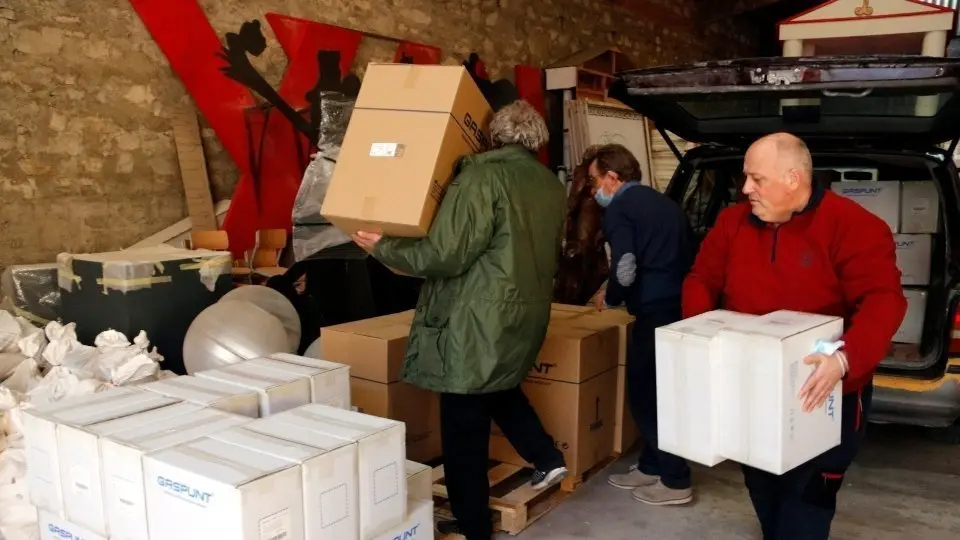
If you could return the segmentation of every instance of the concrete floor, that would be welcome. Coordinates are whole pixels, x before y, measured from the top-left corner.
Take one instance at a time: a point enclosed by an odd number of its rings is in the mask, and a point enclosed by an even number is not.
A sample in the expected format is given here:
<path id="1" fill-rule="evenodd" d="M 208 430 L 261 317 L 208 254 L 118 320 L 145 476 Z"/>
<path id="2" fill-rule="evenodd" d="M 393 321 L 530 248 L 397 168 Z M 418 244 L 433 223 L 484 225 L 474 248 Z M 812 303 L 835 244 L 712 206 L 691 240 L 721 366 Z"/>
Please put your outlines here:
<path id="1" fill-rule="evenodd" d="M 831 539 L 840 540 L 955 540 L 960 538 L 960 446 L 949 446 L 927 440 L 920 430 L 895 426 L 871 426 L 867 442 L 841 491 Z M 569 499 L 518 536 L 520 540 L 569 540 L 580 539 L 631 540 L 646 538 L 661 540 L 748 540 L 761 539 L 737 464 L 725 463 L 711 469 L 700 467 L 695 469 L 696 502 L 688 507 L 656 508 L 633 502 L 629 493 L 606 486 L 606 473 L 591 481 Z M 625 470 L 632 461 L 626 460 L 612 466 L 610 471 Z"/>

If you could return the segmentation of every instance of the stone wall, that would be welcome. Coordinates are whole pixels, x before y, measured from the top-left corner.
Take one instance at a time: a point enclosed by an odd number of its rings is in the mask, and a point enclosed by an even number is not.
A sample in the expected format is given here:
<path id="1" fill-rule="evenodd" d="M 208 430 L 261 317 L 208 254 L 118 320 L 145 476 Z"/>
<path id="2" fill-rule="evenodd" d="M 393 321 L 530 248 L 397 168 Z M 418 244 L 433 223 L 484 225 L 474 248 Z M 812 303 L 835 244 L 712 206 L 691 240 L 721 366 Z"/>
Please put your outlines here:
<path id="1" fill-rule="evenodd" d="M 191 102 L 127 0 L 0 0 L 0 269 L 8 264 L 52 261 L 59 251 L 96 251 L 122 248 L 186 216 L 170 122 L 171 114 Z M 511 75 L 514 64 L 547 64 L 585 48 L 611 44 L 632 55 L 642 66 L 750 54 L 754 45 L 754 31 L 716 22 L 700 28 L 691 4 L 669 0 L 635 0 L 626 9 L 604 0 L 287 0 L 199 0 L 219 35 L 238 29 L 242 22 L 273 11 L 443 47 L 446 63 L 458 63 L 472 50 L 480 53 L 492 77 Z M 216 199 L 229 198 L 237 175 L 235 168 L 210 129 L 204 129 L 204 140 Z M 287 61 L 265 23 L 270 49 L 254 63 L 276 83 Z M 395 44 L 366 39 L 357 62 L 391 59 Z"/>

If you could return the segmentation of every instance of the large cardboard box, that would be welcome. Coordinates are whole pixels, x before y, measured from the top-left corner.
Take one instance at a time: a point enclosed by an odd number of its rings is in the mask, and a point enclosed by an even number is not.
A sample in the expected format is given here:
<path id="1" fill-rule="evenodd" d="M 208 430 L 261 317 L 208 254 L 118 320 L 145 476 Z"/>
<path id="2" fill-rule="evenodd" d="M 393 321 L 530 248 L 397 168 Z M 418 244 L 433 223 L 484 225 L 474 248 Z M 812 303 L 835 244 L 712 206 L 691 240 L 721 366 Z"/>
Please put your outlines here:
<path id="1" fill-rule="evenodd" d="M 631 411 L 627 390 L 626 373 L 626 366 L 620 364 L 617 368 L 617 385 L 616 406 L 614 422 L 614 433 L 613 452 L 623 454 L 631 450 L 641 438 L 641 434 Z"/>
<path id="2" fill-rule="evenodd" d="M 713 466 L 723 461 L 721 438 L 720 396 L 717 389 L 721 366 L 721 350 L 718 335 L 722 328 L 741 325 L 753 317 L 720 309 L 668 325 L 655 330 L 658 428 L 658 441 L 659 449 L 704 465 Z"/>
<path id="3" fill-rule="evenodd" d="M 919 182 L 903 182 L 901 190 L 901 225 L 900 232 L 904 234 L 931 234 L 939 232 L 940 196 L 936 183 L 932 181 L 921 181 Z"/>
<path id="4" fill-rule="evenodd" d="M 241 362 L 220 368 L 197 372 L 196 377 L 211 379 L 241 387 L 258 393 L 259 399 L 260 417 L 264 417 L 306 404 L 311 403 L 311 386 L 309 378 L 300 374 L 279 371 L 246 362 Z"/>
<path id="5" fill-rule="evenodd" d="M 130 428 L 101 438 L 100 451 L 103 463 L 103 489 L 108 535 L 113 540 L 143 540 L 149 537 L 142 458 L 146 454 L 172 447 L 207 436 L 218 431 L 246 423 L 250 418 L 209 408 L 205 408 L 190 414 L 172 417 L 165 420 L 146 423 L 137 421 L 135 416 L 123 419 Z"/>
<path id="6" fill-rule="evenodd" d="M 145 493 L 150 539 L 212 539 L 259 540 L 265 538 L 304 539 L 303 483 L 300 466 L 268 454 L 206 437 L 144 456 Z"/>
<path id="7" fill-rule="evenodd" d="M 357 496 L 357 448 L 356 444 L 315 433 L 289 424 L 269 419 L 262 419 L 246 426 L 237 427 L 214 434 L 211 438 L 283 459 L 299 465 L 302 472 L 305 540 L 340 540 L 346 538 L 357 538 L 359 533 L 359 506 Z"/>
<path id="8" fill-rule="evenodd" d="M 797 396 L 803 385 L 815 370 L 815 366 L 804 364 L 804 358 L 813 352 L 818 341 L 834 342 L 840 338 L 844 330 L 842 318 L 787 311 L 778 311 L 720 331 L 721 363 L 719 385 L 721 420 L 721 447 L 724 456 L 740 463 L 778 475 L 783 474 L 840 444 L 842 411 L 842 383 L 838 382 L 824 405 L 810 412 L 802 412 L 803 401 Z"/>
<path id="9" fill-rule="evenodd" d="M 360 510 L 360 538 L 368 539 L 400 525 L 406 516 L 407 504 L 407 494 L 404 423 L 321 405 L 312 404 L 278 414 L 276 421 L 294 424 L 300 428 L 356 444 L 358 455 L 359 502 Z"/>
<path id="10" fill-rule="evenodd" d="M 588 313 L 592 313 L 596 311 L 594 308 L 586 306 L 569 305 L 565 304 L 553 303 L 551 306 L 550 322 L 555 323 L 559 321 L 578 317 Z"/>
<path id="11" fill-rule="evenodd" d="M 922 341 L 927 301 L 928 294 L 927 291 L 918 289 L 904 289 L 903 293 L 907 301 L 907 311 L 904 318 L 893 339 L 893 342 L 919 345 Z"/>
<path id="12" fill-rule="evenodd" d="M 560 321 L 549 326 L 545 339 L 535 363 L 528 375 L 529 377 L 577 383 L 584 382 L 616 367 L 619 351 L 619 329 L 611 323 L 586 317 L 578 317 Z"/>
<path id="13" fill-rule="evenodd" d="M 340 229 L 351 233 L 357 230 L 380 230 L 391 236 L 421 237 L 427 234 L 447 187 L 454 175 L 454 167 L 459 157 L 483 151 L 489 147 L 488 128 L 492 113 L 489 105 L 463 66 L 421 66 L 409 64 L 369 64 L 321 210 L 322 215 Z"/>
<path id="14" fill-rule="evenodd" d="M 259 358 L 248 361 L 251 365 L 258 366 L 284 373 L 306 377 L 309 381 L 311 393 L 310 402 L 323 404 L 344 409 L 349 409 L 351 401 L 349 375 L 349 369 L 346 365 L 329 363 L 333 366 L 310 366 L 283 361 L 284 357 L 297 358 L 293 355 L 285 354 L 278 358 Z"/>
<path id="15" fill-rule="evenodd" d="M 62 482 L 73 482 L 69 475 L 62 475 L 60 464 L 59 423 L 76 428 L 172 404 L 176 401 L 131 387 L 117 387 L 100 393 L 75 397 L 28 409 L 23 410 L 24 441 L 27 466 L 27 484 L 32 504 L 59 515 L 64 513 Z"/>
<path id="16" fill-rule="evenodd" d="M 351 381 L 351 390 L 353 397 L 353 403 L 358 412 L 375 416 L 404 422 L 406 426 L 406 450 L 408 459 L 427 463 L 442 456 L 439 417 L 439 399 L 438 395 L 403 382 L 384 384 L 353 377 Z"/>
<path id="17" fill-rule="evenodd" d="M 900 213 L 901 183 L 892 181 L 844 181 L 832 183 L 831 190 L 856 202 L 872 213 L 886 222 L 890 227 L 893 233 L 899 232 L 900 226 Z"/>
<path id="18" fill-rule="evenodd" d="M 259 397 L 257 392 L 238 386 L 211 379 L 189 376 L 177 376 L 140 385 L 142 389 L 191 403 L 253 418 L 259 417 Z"/>
<path id="19" fill-rule="evenodd" d="M 920 234 L 912 235 L 900 234 L 895 236 L 897 265 L 901 272 L 901 284 L 905 285 L 922 286 L 928 285 L 930 281 L 933 236 L 926 234 Z"/>

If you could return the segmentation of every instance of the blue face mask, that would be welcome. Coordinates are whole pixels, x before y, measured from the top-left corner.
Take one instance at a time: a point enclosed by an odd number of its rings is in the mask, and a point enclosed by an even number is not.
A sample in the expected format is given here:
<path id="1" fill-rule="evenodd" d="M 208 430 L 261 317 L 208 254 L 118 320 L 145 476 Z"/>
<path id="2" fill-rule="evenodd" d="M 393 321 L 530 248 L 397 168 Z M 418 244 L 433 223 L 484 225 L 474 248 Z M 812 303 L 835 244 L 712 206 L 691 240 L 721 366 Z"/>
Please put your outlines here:
<path id="1" fill-rule="evenodd" d="M 609 206 L 613 199 L 613 196 L 605 193 L 602 189 L 598 189 L 594 195 L 595 200 L 601 207 L 605 208 Z"/>

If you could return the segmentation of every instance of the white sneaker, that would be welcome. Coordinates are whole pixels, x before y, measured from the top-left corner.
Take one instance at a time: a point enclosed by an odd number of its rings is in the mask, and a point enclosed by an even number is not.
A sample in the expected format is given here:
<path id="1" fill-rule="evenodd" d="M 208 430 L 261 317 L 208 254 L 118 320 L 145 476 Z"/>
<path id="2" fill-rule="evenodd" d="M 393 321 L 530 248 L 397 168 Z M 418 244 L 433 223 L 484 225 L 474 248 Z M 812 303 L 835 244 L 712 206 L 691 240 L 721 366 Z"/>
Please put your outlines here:
<path id="1" fill-rule="evenodd" d="M 535 470 L 531 479 L 531 487 L 535 490 L 539 491 L 556 484 L 562 481 L 568 474 L 566 467 L 561 467 L 546 471 Z"/>

